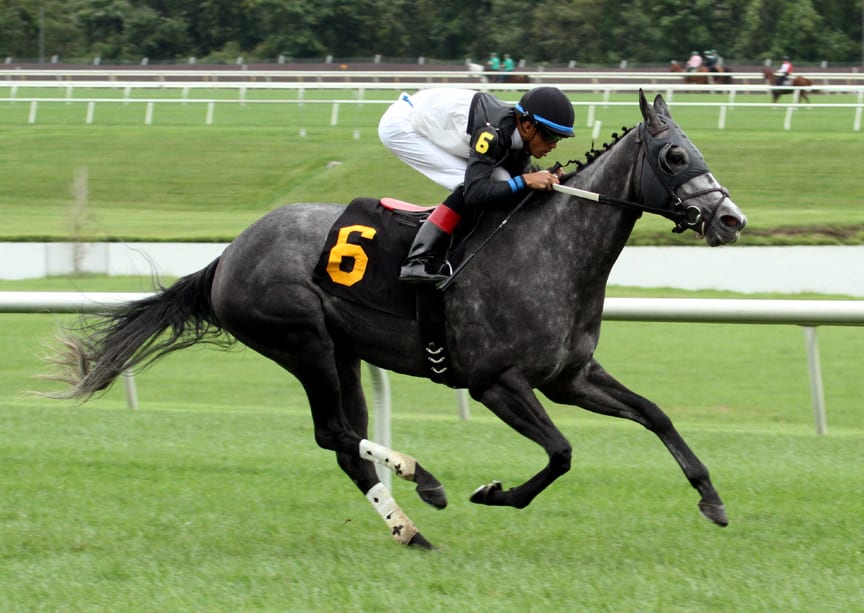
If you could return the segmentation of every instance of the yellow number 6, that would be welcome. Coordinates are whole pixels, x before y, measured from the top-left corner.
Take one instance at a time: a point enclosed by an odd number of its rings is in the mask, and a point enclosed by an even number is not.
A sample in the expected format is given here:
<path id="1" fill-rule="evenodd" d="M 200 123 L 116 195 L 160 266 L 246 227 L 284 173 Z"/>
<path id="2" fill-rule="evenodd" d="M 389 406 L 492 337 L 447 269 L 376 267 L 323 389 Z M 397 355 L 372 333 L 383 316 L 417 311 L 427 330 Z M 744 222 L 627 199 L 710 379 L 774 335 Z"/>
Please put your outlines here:
<path id="1" fill-rule="evenodd" d="M 368 261 L 368 256 L 360 245 L 348 243 L 348 239 L 351 234 L 357 232 L 362 238 L 371 240 L 376 234 L 376 230 L 368 226 L 360 225 L 351 225 L 340 229 L 336 243 L 330 251 L 326 268 L 328 274 L 334 283 L 351 286 L 360 281 L 364 277 Z M 341 270 L 341 263 L 346 258 L 353 258 L 353 265 L 350 271 Z"/>
<path id="2" fill-rule="evenodd" d="M 474 147 L 477 152 L 485 155 L 489 151 L 490 143 L 494 138 L 494 134 L 487 131 L 485 131 L 480 134 Z"/>

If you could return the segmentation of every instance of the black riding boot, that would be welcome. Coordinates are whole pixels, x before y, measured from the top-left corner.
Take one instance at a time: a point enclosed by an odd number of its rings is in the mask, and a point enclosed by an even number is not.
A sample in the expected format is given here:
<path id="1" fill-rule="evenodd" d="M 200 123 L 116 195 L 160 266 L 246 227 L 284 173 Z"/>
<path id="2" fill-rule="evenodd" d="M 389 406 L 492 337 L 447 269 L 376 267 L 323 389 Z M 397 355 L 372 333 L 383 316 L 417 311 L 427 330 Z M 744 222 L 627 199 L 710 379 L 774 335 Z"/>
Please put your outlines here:
<path id="1" fill-rule="evenodd" d="M 404 283 L 433 283 L 444 280 L 448 277 L 430 269 L 437 254 L 437 248 L 449 239 L 450 235 L 427 219 L 420 227 L 409 250 L 408 254 L 402 265 L 400 273 L 400 281 Z"/>

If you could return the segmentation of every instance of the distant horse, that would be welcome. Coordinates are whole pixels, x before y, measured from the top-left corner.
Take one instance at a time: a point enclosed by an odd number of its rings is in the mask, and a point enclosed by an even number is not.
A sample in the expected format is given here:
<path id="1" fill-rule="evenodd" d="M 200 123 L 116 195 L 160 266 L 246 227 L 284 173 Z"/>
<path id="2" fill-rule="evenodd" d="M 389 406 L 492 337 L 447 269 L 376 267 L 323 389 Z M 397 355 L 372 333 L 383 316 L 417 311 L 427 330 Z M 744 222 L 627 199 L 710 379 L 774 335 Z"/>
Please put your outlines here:
<path id="1" fill-rule="evenodd" d="M 763 68 L 763 76 L 767 83 L 771 85 L 772 103 L 776 103 L 782 94 L 792 94 L 796 90 L 776 86 L 776 76 L 771 68 L 767 66 Z M 812 81 L 806 77 L 795 75 L 790 82 L 784 85 L 802 89 L 799 89 L 801 99 L 805 102 L 809 104 L 809 98 L 807 92 L 804 88 L 810 88 L 810 93 L 817 93 L 812 88 Z"/>
<path id="2" fill-rule="evenodd" d="M 698 67 L 695 71 L 689 72 L 680 64 L 676 61 L 670 61 L 670 72 L 684 72 L 684 83 L 691 84 L 732 84 L 732 76 L 726 73 L 730 72 L 723 66 L 715 66 L 713 71 L 704 65 Z"/>
<path id="3" fill-rule="evenodd" d="M 526 84 L 532 82 L 530 78 L 527 74 L 516 74 L 508 72 L 504 72 L 499 75 L 500 82 L 506 83 L 521 84 Z"/>
<path id="4" fill-rule="evenodd" d="M 515 74 L 508 72 L 501 71 L 497 72 L 493 72 L 487 71 L 483 65 L 474 63 L 468 63 L 468 71 L 480 78 L 482 83 L 497 82 L 504 83 L 523 84 L 532 83 L 530 77 L 526 74 Z"/>
<path id="5" fill-rule="evenodd" d="M 658 406 L 628 389 L 606 372 L 593 356 L 599 337 L 607 277 L 643 211 L 672 219 L 676 231 L 695 230 L 711 246 L 735 242 L 747 219 L 710 172 L 701 154 L 674 121 L 660 95 L 650 104 L 640 90 L 639 101 L 643 122 L 589 155 L 587 163 L 562 178 L 563 189 L 579 193 L 532 192 L 517 204 L 511 201 L 485 211 L 462 243 L 467 256 L 441 297 L 450 364 L 448 385 L 464 389 L 519 433 L 543 447 L 549 464 L 521 485 L 505 490 L 498 481 L 479 487 L 470 498 L 473 503 L 522 508 L 571 467 L 571 445 L 553 423 L 533 391 L 539 389 L 550 400 L 634 421 L 656 434 L 677 461 L 691 485 L 700 493 L 699 511 L 719 526 L 727 525 L 726 511 L 706 469 Z M 275 209 L 245 230 L 209 265 L 150 296 L 81 322 L 79 328 L 66 330 L 57 363 L 68 368 L 61 376 L 71 387 L 50 396 L 85 399 L 109 387 L 124 370 L 144 367 L 167 353 L 204 341 L 230 343 L 234 338 L 282 366 L 301 381 L 310 403 L 316 444 L 335 453 L 339 465 L 380 514 L 398 543 L 431 547 L 376 475 L 375 463 L 414 483 L 421 499 L 439 509 L 448 503 L 441 483 L 413 457 L 368 440 L 368 414 L 360 377 L 361 359 L 382 368 L 414 376 L 429 376 L 419 321 L 374 310 L 324 291 L 312 276 L 320 261 L 336 263 L 338 273 L 357 281 L 364 276 L 375 232 L 362 224 L 339 229 L 365 237 L 357 244 L 344 242 L 322 257 L 322 247 L 347 207 L 338 204 L 300 203 Z M 685 377 L 680 384 L 698 385 Z M 340 268 L 347 258 L 349 273 Z"/>

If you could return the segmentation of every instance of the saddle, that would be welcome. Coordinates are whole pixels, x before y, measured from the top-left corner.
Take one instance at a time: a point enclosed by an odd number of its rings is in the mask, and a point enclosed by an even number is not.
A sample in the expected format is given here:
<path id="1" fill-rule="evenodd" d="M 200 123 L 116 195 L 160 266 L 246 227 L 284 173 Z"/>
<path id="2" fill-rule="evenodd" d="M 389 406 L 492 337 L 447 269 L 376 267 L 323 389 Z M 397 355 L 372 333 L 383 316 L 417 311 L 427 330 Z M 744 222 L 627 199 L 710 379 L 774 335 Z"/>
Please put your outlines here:
<path id="1" fill-rule="evenodd" d="M 400 283 L 399 278 L 400 269 L 420 225 L 435 207 L 420 206 L 391 198 L 356 198 L 347 205 L 344 211 L 332 225 L 313 273 L 313 281 L 326 293 L 361 306 L 398 317 L 417 321 L 420 325 L 424 356 L 428 366 L 428 377 L 437 382 L 447 383 L 448 356 L 444 331 L 444 294 L 432 285 L 412 285 Z M 454 257 L 452 252 L 447 257 Z"/>

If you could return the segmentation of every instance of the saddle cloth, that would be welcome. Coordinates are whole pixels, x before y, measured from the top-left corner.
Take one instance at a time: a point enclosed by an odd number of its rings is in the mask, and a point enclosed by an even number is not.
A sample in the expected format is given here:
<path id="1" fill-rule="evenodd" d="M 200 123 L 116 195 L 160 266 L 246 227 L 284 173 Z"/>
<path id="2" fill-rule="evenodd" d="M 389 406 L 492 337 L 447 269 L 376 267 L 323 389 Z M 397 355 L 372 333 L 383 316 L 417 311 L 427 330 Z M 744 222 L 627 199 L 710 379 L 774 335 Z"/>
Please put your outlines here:
<path id="1" fill-rule="evenodd" d="M 429 209 L 422 207 L 395 207 L 393 201 L 383 199 L 387 206 L 383 206 L 381 200 L 372 198 L 357 198 L 351 202 L 330 229 L 322 252 L 312 278 L 327 293 L 363 306 L 404 318 L 417 319 L 416 287 L 398 282 L 400 269 L 420 224 L 429 214 Z"/>

